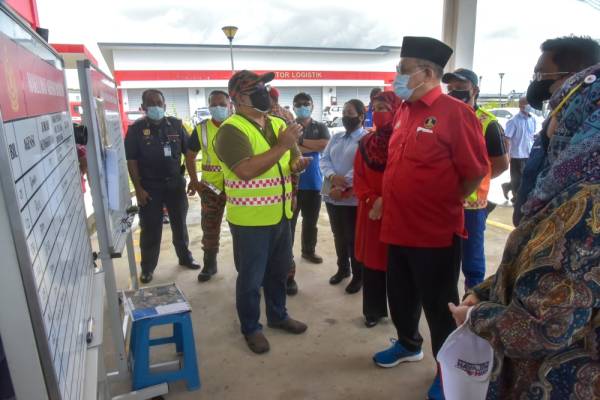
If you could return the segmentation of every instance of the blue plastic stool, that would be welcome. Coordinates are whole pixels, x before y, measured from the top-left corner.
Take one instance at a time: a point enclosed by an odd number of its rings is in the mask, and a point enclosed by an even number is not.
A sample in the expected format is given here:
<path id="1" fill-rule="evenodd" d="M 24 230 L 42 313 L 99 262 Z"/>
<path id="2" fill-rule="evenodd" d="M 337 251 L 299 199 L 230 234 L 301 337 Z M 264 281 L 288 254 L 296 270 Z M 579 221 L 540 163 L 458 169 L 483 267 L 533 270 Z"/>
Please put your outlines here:
<path id="1" fill-rule="evenodd" d="M 132 387 L 134 391 L 150 386 L 185 379 L 188 390 L 192 391 L 199 389 L 201 385 L 197 363 L 194 338 L 190 312 L 166 315 L 146 318 L 138 320 L 132 322 L 132 329 L 130 337 L 130 355 L 133 372 Z M 151 346 L 164 345 L 164 344 L 175 343 L 177 354 L 183 354 L 183 365 L 181 369 L 174 371 L 151 373 L 150 368 L 149 354 Z M 151 326 L 166 325 L 173 324 L 173 337 L 150 339 Z"/>

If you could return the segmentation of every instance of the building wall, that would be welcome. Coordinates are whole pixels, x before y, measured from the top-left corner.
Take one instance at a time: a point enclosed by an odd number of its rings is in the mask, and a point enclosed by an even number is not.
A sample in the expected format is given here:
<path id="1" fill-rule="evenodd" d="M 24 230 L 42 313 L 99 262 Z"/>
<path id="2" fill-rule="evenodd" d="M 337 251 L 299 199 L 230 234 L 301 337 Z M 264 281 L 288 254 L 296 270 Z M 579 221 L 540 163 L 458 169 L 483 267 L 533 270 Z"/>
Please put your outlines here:
<path id="1" fill-rule="evenodd" d="M 235 70 L 247 69 L 260 72 L 273 71 L 277 77 L 270 83 L 281 91 L 280 105 L 292 107 L 291 100 L 295 94 L 304 91 L 312 94 L 315 107 L 313 115 L 314 119 L 321 119 L 323 109 L 337 99 L 338 105 L 352 98 L 358 98 L 367 103 L 370 90 L 374 87 L 389 88 L 395 74 L 395 66 L 399 60 L 400 48 L 369 50 L 239 47 L 234 47 Z M 230 53 L 227 47 L 169 45 L 163 46 L 128 45 L 124 44 L 110 45 L 99 44 L 106 58 L 111 60 L 114 77 L 120 89 L 124 110 L 138 110 L 139 104 L 138 97 L 142 90 L 150 87 L 162 89 L 165 93 L 170 113 L 185 119 L 190 118 L 196 109 L 207 106 L 207 97 L 212 90 L 226 88 L 231 72 Z"/>

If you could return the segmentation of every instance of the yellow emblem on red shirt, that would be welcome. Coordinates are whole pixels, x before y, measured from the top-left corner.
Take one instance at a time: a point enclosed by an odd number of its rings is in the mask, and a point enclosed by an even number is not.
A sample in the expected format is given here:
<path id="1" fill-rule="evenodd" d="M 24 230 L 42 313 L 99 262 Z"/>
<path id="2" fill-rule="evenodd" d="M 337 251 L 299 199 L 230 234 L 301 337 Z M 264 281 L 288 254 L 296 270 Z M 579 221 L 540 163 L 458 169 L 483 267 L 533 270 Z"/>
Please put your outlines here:
<path id="1" fill-rule="evenodd" d="M 433 116 L 429 116 L 431 117 L 426 118 L 424 123 L 424 127 L 428 129 L 432 129 L 436 124 L 437 123 L 437 119 Z"/>

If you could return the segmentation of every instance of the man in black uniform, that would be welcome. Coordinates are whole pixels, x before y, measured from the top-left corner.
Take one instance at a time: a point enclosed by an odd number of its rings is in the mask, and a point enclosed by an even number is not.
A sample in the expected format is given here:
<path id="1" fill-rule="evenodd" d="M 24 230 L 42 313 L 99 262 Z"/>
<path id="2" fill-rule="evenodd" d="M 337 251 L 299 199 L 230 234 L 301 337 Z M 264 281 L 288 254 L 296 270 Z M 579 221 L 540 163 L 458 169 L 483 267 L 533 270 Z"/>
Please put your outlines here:
<path id="1" fill-rule="evenodd" d="M 187 135 L 184 130 L 181 120 L 173 117 L 165 117 L 164 113 L 166 108 L 163 93 L 155 89 L 147 89 L 142 96 L 142 109 L 147 114 L 129 127 L 125 140 L 125 147 L 129 173 L 135 188 L 137 202 L 140 207 L 139 213 L 141 230 L 140 239 L 142 273 L 139 280 L 143 283 L 150 283 L 159 258 L 162 231 L 163 205 L 167 208 L 171 224 L 173 242 L 180 264 L 191 269 L 199 269 L 200 265 L 195 262 L 188 248 L 189 240 L 186 223 L 188 204 L 186 193 L 186 185 L 181 160 L 186 150 Z"/>

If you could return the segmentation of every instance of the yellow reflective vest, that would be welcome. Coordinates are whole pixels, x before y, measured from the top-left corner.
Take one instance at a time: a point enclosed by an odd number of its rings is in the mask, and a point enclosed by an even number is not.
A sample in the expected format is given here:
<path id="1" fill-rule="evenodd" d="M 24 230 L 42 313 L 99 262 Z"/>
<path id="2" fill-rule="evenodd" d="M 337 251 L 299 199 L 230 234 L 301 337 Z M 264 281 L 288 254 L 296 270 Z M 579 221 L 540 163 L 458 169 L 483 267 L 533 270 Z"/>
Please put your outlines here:
<path id="1" fill-rule="evenodd" d="M 292 186 L 290 162 L 291 153 L 288 149 L 275 165 L 259 176 L 248 181 L 242 180 L 222 162 L 225 192 L 227 197 L 226 205 L 228 222 L 241 226 L 266 226 L 278 224 L 284 216 L 289 219 L 292 217 Z M 271 147 L 263 135 L 252 123 L 242 116 L 235 114 L 223 122 L 221 126 L 232 125 L 245 134 L 248 138 L 253 150 L 253 154 L 257 155 L 267 152 Z M 267 123 L 270 123 L 277 137 L 281 128 L 285 128 L 285 122 L 279 118 L 267 116 Z"/>
<path id="2" fill-rule="evenodd" d="M 491 163 L 488 159 L 488 171 L 477 190 L 473 192 L 470 196 L 465 199 L 464 206 L 467 209 L 479 209 L 486 208 L 487 204 L 487 199 L 490 187 L 491 177 Z M 497 119 L 493 114 L 481 108 L 477 108 L 476 114 L 482 125 L 483 133 L 484 137 L 485 137 L 489 124 Z"/>
<path id="3" fill-rule="evenodd" d="M 207 119 L 198 124 L 195 131 L 201 145 L 202 157 L 202 180 L 214 186 L 221 191 L 224 189 L 222 168 L 219 159 L 216 154 L 214 148 L 214 140 L 217 134 L 218 128 L 211 119 Z"/>

